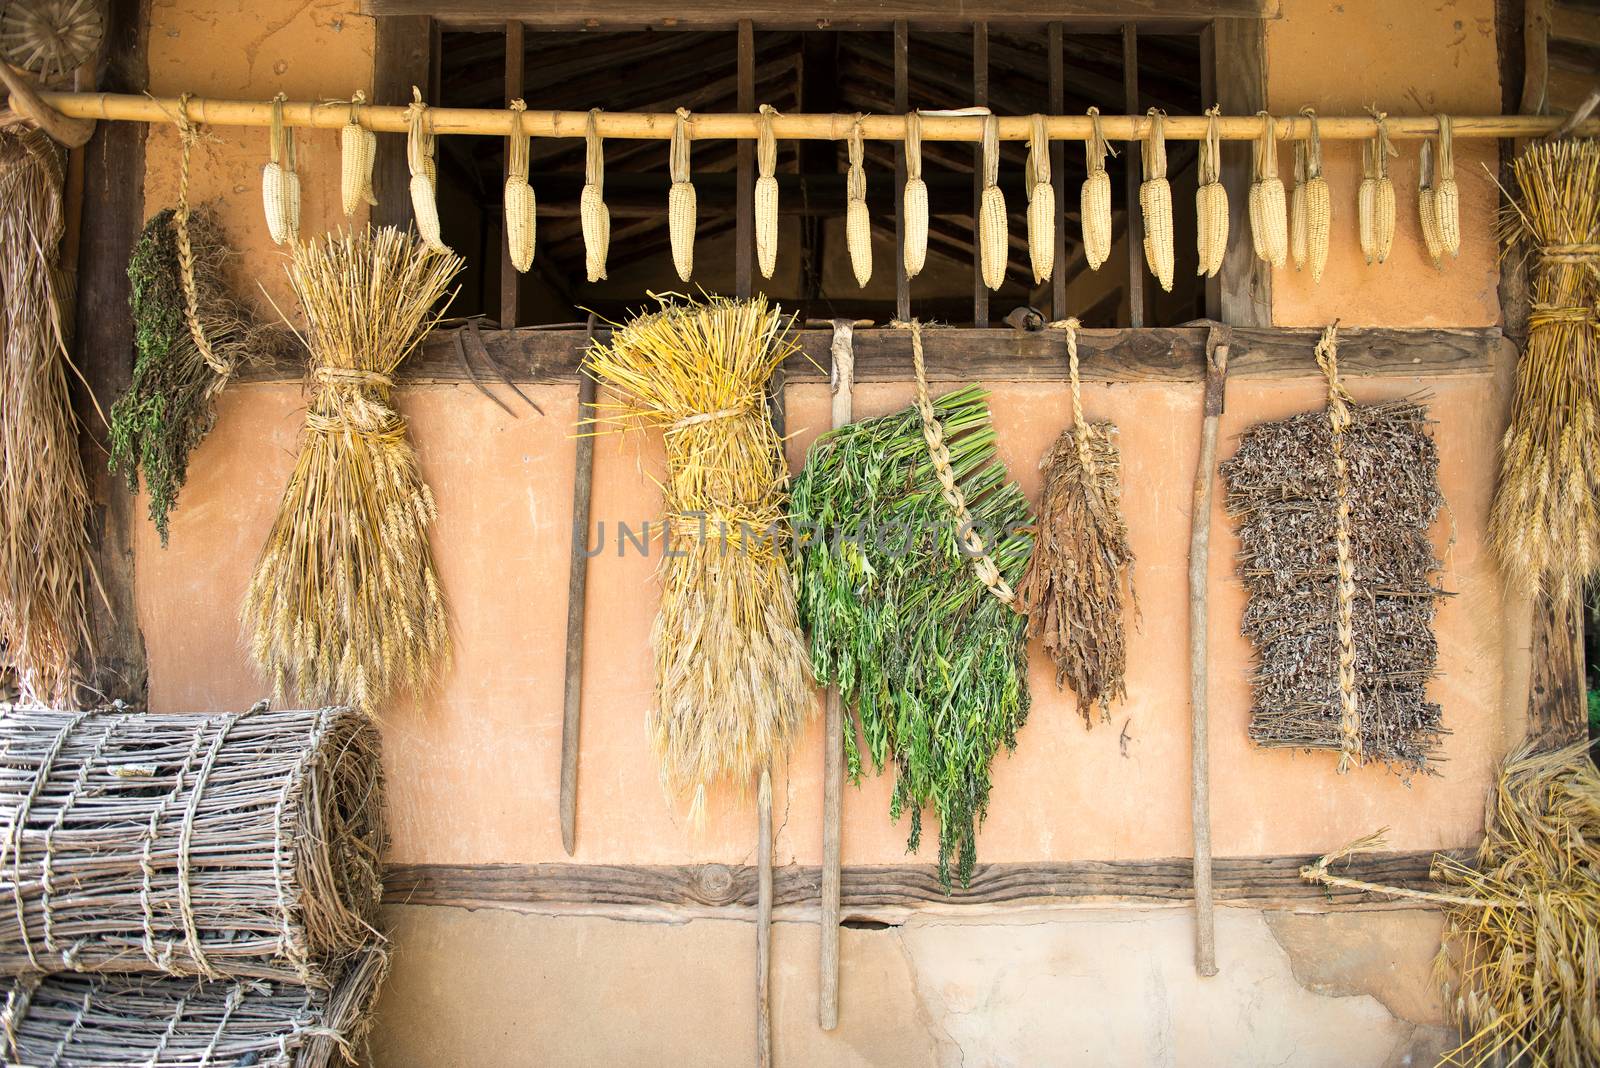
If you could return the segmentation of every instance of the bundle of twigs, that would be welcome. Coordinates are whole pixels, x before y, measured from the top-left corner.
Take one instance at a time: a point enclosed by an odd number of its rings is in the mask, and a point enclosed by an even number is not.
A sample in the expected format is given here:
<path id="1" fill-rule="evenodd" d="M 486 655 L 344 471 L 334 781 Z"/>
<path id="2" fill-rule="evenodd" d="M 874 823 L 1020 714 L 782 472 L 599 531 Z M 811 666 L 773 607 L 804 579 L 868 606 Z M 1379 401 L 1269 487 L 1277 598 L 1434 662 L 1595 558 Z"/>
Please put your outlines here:
<path id="1" fill-rule="evenodd" d="M 1032 554 L 1018 590 L 1018 608 L 1029 617 L 1029 637 L 1040 637 L 1057 668 L 1057 686 L 1069 680 L 1086 725 L 1092 727 L 1095 708 L 1108 722 L 1110 701 L 1125 697 L 1126 647 L 1123 611 L 1134 604 L 1132 577 L 1133 558 L 1121 509 L 1120 452 L 1115 440 L 1116 428 L 1109 420 L 1090 424 L 1083 414 L 1076 338 L 1077 322 L 1063 322 L 1067 338 L 1074 425 L 1057 438 L 1039 465 L 1047 473 Z"/>
<path id="2" fill-rule="evenodd" d="M 10 982 L 0 1016 L 0 1040 L 7 1064 L 86 1068 L 110 1065 L 139 1065 L 172 1068 L 314 1068 L 361 1063 L 376 999 L 388 966 L 386 949 L 376 946 L 351 959 L 331 990 L 309 990 L 278 983 L 212 981 L 163 977 L 94 976 L 66 974 L 24 977 Z"/>
<path id="3" fill-rule="evenodd" d="M 1527 345 L 1518 368 L 1511 420 L 1503 439 L 1501 475 L 1491 517 L 1491 539 L 1512 580 L 1531 592 L 1545 592 L 1563 603 L 1582 597 L 1585 584 L 1600 572 L 1600 422 L 1600 142 L 1586 140 L 1536 144 L 1513 164 L 1517 192 L 1501 226 L 1506 245 L 1522 247 L 1534 258 Z"/>
<path id="4" fill-rule="evenodd" d="M 1437 484 L 1438 459 L 1424 407 L 1411 401 L 1357 406 L 1339 383 L 1331 329 L 1318 351 L 1330 381 L 1330 408 L 1255 426 L 1242 436 L 1237 453 L 1220 468 L 1228 487 L 1227 509 L 1238 522 L 1241 574 L 1249 597 L 1242 628 L 1258 659 L 1250 735 L 1258 746 L 1337 750 L 1342 769 L 1372 757 L 1408 773 L 1428 769 L 1442 731 L 1439 705 L 1426 699 L 1426 687 L 1436 668 L 1437 646 L 1431 625 L 1439 596 L 1436 559 L 1427 533 L 1443 503 Z"/>
<path id="5" fill-rule="evenodd" d="M 760 769 L 786 754 L 812 704 L 811 679 L 786 558 L 784 511 L 787 470 L 782 447 L 764 408 L 764 384 L 796 347 L 787 333 L 791 319 L 761 297 L 740 301 L 712 297 L 702 303 L 666 301 L 659 310 L 633 318 L 590 352 L 588 367 L 619 399 L 597 405 L 599 421 L 618 427 L 660 428 L 664 433 L 668 471 L 664 492 L 667 525 L 661 569 L 662 599 L 653 634 L 657 676 L 657 705 L 648 722 L 669 792 L 692 790 L 691 816 L 700 816 L 706 785 L 722 776 L 747 784 Z"/>
<path id="6" fill-rule="evenodd" d="M 308 321 L 313 393 L 296 466 L 248 589 L 242 614 L 255 660 L 280 694 L 292 693 L 308 703 L 341 702 L 372 712 L 402 683 L 420 694 L 449 655 L 447 611 L 427 535 L 436 512 L 403 419 L 392 404 L 393 373 L 443 313 L 448 286 L 463 262 L 454 254 L 432 250 L 408 234 L 389 227 L 329 235 L 294 245 L 289 277 Z"/>
<path id="7" fill-rule="evenodd" d="M 62 203 L 63 174 L 59 149 L 42 133 L 31 129 L 0 131 L 0 365 L 0 637 L 5 660 L 15 667 L 24 693 L 41 702 L 74 703 L 75 653 L 89 646 L 84 586 L 92 574 L 86 527 L 88 496 L 68 394 L 69 290 L 58 266 L 58 249 L 64 230 Z"/>
<path id="8" fill-rule="evenodd" d="M 811 659 L 819 680 L 838 687 L 845 704 L 856 709 L 868 754 L 878 771 L 892 758 L 897 772 L 890 814 L 911 813 L 909 849 L 920 847 L 923 808 L 931 805 L 939 821 L 939 875 L 947 890 L 954 876 L 966 884 L 976 863 L 976 830 L 988 807 L 992 759 L 1001 747 L 1012 748 L 1027 712 L 1025 619 L 1013 610 L 1009 584 L 1020 578 L 1032 545 L 1027 501 L 997 458 L 985 391 L 971 386 L 893 414 L 840 427 L 817 440 L 794 487 L 791 514 L 798 540 L 796 574 L 803 620 L 812 634 Z M 863 761 L 854 723 L 845 721 L 844 746 L 851 777 L 859 782 Z M 942 465 L 953 478 L 949 488 L 939 478 Z M 941 459 L 930 448 L 930 423 Z"/>
<path id="9" fill-rule="evenodd" d="M 59 970 L 164 972 L 178 975 L 286 980 L 321 987 L 331 985 L 344 959 L 368 943 L 381 892 L 382 786 L 378 733 L 368 718 L 346 708 L 268 711 L 263 704 L 242 714 L 150 716 L 113 709 L 81 713 L 15 708 L 0 710 L 0 809 L 9 814 L 0 850 L 0 973 Z"/>
<path id="10" fill-rule="evenodd" d="M 213 400 L 239 365 L 283 349 L 283 333 L 262 323 L 229 291 L 223 276 L 228 249 L 223 235 L 208 212 L 193 212 L 187 221 L 197 326 L 190 325 L 175 209 L 166 209 L 149 219 L 128 263 L 136 354 L 131 385 L 110 412 L 110 468 L 125 475 L 130 489 L 137 492 L 142 475 L 148 498 L 148 510 L 165 546 L 168 536 L 169 514 L 186 479 L 189 454 L 209 432 L 214 422 Z M 209 351 L 201 351 L 196 338 L 204 339 Z"/>

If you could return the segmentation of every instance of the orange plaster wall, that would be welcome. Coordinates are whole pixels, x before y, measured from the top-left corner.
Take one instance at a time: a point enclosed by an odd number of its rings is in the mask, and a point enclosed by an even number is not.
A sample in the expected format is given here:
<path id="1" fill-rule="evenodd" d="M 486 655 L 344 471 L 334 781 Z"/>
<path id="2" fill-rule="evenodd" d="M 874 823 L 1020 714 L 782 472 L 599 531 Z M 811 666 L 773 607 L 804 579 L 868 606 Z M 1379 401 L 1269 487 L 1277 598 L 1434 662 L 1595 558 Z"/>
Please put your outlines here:
<path id="1" fill-rule="evenodd" d="M 510 418 L 467 385 L 402 389 L 399 398 L 441 511 L 434 544 L 454 613 L 456 661 L 433 695 L 384 712 L 394 861 L 464 863 L 562 861 L 556 810 L 575 398 L 568 386 L 531 389 L 545 413 Z M 1232 569 L 1235 543 L 1220 504 L 1213 518 L 1212 597 L 1213 806 L 1218 852 L 1229 854 L 1314 852 L 1387 824 L 1393 849 L 1457 846 L 1473 838 L 1499 738 L 1505 659 L 1499 584 L 1482 540 L 1509 377 L 1500 373 L 1459 379 L 1354 382 L 1360 401 L 1430 390 L 1452 520 L 1435 531 L 1452 597 L 1438 616 L 1442 674 L 1434 688 L 1451 731 L 1443 775 L 1406 786 L 1378 768 L 1336 777 L 1331 756 L 1252 751 L 1247 742 L 1249 650 L 1237 631 L 1243 596 Z M 1131 640 L 1128 704 L 1090 733 L 1035 655 L 1033 712 L 1016 754 L 997 761 L 993 807 L 979 849 L 987 861 L 1176 856 L 1189 852 L 1185 563 L 1200 400 L 1196 386 L 1089 386 L 1087 411 L 1119 423 L 1143 625 Z M 236 619 L 241 594 L 292 464 L 305 399 L 297 385 L 236 385 L 221 397 L 217 428 L 194 457 L 166 551 L 141 519 L 136 534 L 138 600 L 156 711 L 246 706 L 264 693 L 245 656 Z M 754 856 L 754 806 L 731 790 L 713 798 L 704 828 L 692 828 L 662 794 L 643 726 L 654 678 L 647 638 L 655 605 L 654 560 L 616 556 L 613 532 L 590 568 L 577 862 L 742 862 Z M 1427 109 L 1494 110 L 1494 44 L 1469 13 L 1464 42 L 1451 46 L 1455 15 L 1394 4 L 1284 0 L 1285 18 L 1268 30 L 1274 108 L 1317 98 L 1330 113 L 1381 96 L 1395 112 L 1419 110 L 1407 90 L 1438 93 L 1459 78 L 1482 98 L 1422 97 Z M 349 94 L 370 71 L 371 25 L 338 3 L 226 5 L 183 0 L 154 9 L 151 89 L 263 97 L 281 88 L 301 98 Z M 1275 312 L 1278 321 L 1473 325 L 1496 321 L 1486 195 L 1464 181 L 1466 249 L 1442 276 L 1419 262 L 1404 218 L 1394 262 L 1370 271 L 1353 258 L 1353 177 L 1331 172 L 1345 219 L 1328 276 L 1315 292 L 1280 271 Z M 220 196 L 244 276 L 277 278 L 281 261 L 267 242 L 259 204 L 262 132 L 223 131 L 211 158 L 194 170 L 201 196 Z M 597 445 L 593 518 L 612 524 L 657 516 L 661 448 L 649 438 L 604 437 Z M 994 392 L 1002 455 L 1025 490 L 1038 492 L 1037 457 L 1070 417 L 1064 388 L 1001 383 Z M 776 782 L 777 860 L 816 863 L 820 844 L 821 737 L 815 723 Z M 903 860 L 904 828 L 888 821 L 888 782 L 880 777 L 846 793 L 846 863 Z M 1317 379 L 1234 383 L 1223 428 L 1224 457 L 1244 426 L 1321 403 Z M 337 153 L 330 133 L 303 141 L 306 233 L 337 223 Z M 789 391 L 792 463 L 827 420 L 826 390 L 812 385 Z M 148 156 L 150 209 L 168 202 L 175 174 L 175 139 L 158 132 Z M 855 409 L 864 418 L 906 403 L 908 387 L 861 386 Z M 1345 51 L 1340 63 L 1306 63 L 1336 43 Z M 1488 10 L 1488 0 L 1463 0 L 1448 9 Z"/>

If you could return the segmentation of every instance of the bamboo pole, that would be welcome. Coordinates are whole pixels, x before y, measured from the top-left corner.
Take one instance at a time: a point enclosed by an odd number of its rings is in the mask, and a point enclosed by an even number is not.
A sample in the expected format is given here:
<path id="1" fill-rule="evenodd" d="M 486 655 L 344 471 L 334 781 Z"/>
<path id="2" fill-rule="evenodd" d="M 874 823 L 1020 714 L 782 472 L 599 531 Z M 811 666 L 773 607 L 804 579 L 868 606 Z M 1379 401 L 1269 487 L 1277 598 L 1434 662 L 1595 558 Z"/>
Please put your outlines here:
<path id="1" fill-rule="evenodd" d="M 40 92 L 39 99 L 66 118 L 175 123 L 178 99 L 133 94 Z M 1555 131 L 1565 120 L 1559 116 L 1501 115 L 1451 117 L 1454 139 L 1540 137 Z M 433 134 L 507 137 L 509 112 L 502 109 L 429 108 L 428 116 Z M 270 126 L 272 103 L 195 97 L 188 102 L 188 113 L 193 122 L 214 126 Z M 666 113 L 600 112 L 596 118 L 597 133 L 606 139 L 670 139 L 675 115 Z M 787 140 L 843 140 L 857 118 L 846 114 L 786 114 L 773 117 L 774 136 Z M 546 138 L 583 138 L 588 111 L 527 111 L 520 120 L 523 134 Z M 980 142 L 983 115 L 924 112 L 921 138 L 926 141 Z M 755 139 L 759 131 L 757 114 L 707 113 L 692 116 L 696 139 Z M 286 102 L 283 119 L 287 126 L 336 129 L 349 120 L 348 100 L 322 103 Z M 1322 140 L 1367 140 L 1376 135 L 1376 121 L 1369 116 L 1324 116 L 1319 120 Z M 401 133 L 407 130 L 406 108 L 368 105 L 359 112 L 362 124 L 377 132 Z M 1050 140 L 1084 141 L 1091 135 L 1090 119 L 1085 116 L 1046 116 L 1045 127 Z M 1437 136 L 1436 116 L 1388 117 L 1388 136 L 1403 140 Z M 1104 135 L 1113 140 L 1139 140 L 1150 130 L 1148 116 L 1101 116 Z M 868 115 L 860 118 L 865 139 L 900 142 L 905 134 L 902 115 Z M 1167 116 L 1164 137 L 1174 141 L 1200 141 L 1207 135 L 1206 116 Z M 1218 123 L 1222 140 L 1249 141 L 1261 135 L 1259 118 L 1224 115 Z M 1008 116 L 999 118 L 1000 140 L 1027 141 L 1031 131 L 1031 116 Z M 1277 136 L 1284 140 L 1303 140 L 1309 135 L 1309 120 L 1297 115 L 1275 119 Z M 1600 135 L 1600 120 L 1591 119 L 1570 132 L 1575 136 Z"/>

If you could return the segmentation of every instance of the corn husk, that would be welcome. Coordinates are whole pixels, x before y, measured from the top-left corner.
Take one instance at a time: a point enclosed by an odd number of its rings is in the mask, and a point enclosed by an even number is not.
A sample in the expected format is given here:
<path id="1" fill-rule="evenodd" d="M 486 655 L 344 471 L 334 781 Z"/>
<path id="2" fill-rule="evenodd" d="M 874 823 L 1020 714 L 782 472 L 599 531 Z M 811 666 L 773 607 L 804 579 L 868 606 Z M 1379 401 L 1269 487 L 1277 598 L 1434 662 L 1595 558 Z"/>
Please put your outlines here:
<path id="1" fill-rule="evenodd" d="M 1151 120 L 1151 131 L 1142 143 L 1144 179 L 1139 187 L 1139 203 L 1144 222 L 1144 252 L 1148 269 L 1157 279 L 1164 291 L 1170 292 L 1173 286 L 1175 269 L 1175 240 L 1171 188 L 1168 180 L 1164 131 L 1164 113 L 1152 107 L 1148 113 Z"/>
<path id="2" fill-rule="evenodd" d="M 778 184 L 775 174 L 777 151 L 772 126 L 772 118 L 777 112 L 771 105 L 763 104 L 760 109 L 761 123 L 758 139 L 757 154 L 758 176 L 754 190 L 753 209 L 757 262 L 762 277 L 770 279 L 775 271 L 779 226 Z"/>
<path id="3" fill-rule="evenodd" d="M 1226 190 L 1220 181 L 1221 161 L 1218 121 L 1221 107 L 1215 105 L 1206 111 L 1208 122 L 1207 135 L 1201 146 L 1199 162 L 1199 182 L 1196 193 L 1197 246 L 1197 275 L 1214 278 L 1220 270 L 1227 248 L 1229 233 L 1229 203 Z"/>
<path id="4" fill-rule="evenodd" d="M 846 230 L 847 246 L 853 273 L 859 287 L 864 288 L 870 280 L 872 271 L 872 253 L 870 220 L 866 199 L 866 182 L 863 163 L 864 147 L 859 120 L 852 129 L 847 142 L 848 153 Z"/>
<path id="5" fill-rule="evenodd" d="M 1102 136 L 1098 108 L 1091 107 L 1088 111 L 1093 127 L 1091 138 L 1085 143 L 1087 176 L 1082 186 L 1080 197 L 1080 216 L 1086 260 L 1091 269 L 1098 270 L 1108 259 L 1112 243 L 1112 224 L 1110 180 L 1105 165 L 1106 154 L 1115 152 Z"/>
<path id="6" fill-rule="evenodd" d="M 929 210 L 926 185 L 922 177 L 922 162 L 920 144 L 920 116 L 914 111 L 905 116 L 905 144 L 907 179 L 903 194 L 903 214 L 904 232 L 903 261 L 907 279 L 915 278 L 924 267 L 927 250 Z"/>
<path id="7" fill-rule="evenodd" d="M 669 240 L 675 269 L 681 281 L 689 282 L 693 273 L 697 206 L 696 192 L 690 181 L 689 111 L 679 107 L 670 146 L 669 165 L 671 180 L 668 201 Z"/>
<path id="8" fill-rule="evenodd" d="M 1032 132 L 1026 166 L 1025 185 L 1029 191 L 1027 219 L 1029 251 L 1035 286 L 1050 279 L 1054 266 L 1056 231 L 1055 192 L 1051 180 L 1050 150 L 1045 131 L 1044 116 L 1035 114 L 1032 119 Z"/>
<path id="9" fill-rule="evenodd" d="M 586 121 L 586 181 L 580 196 L 580 221 L 585 251 L 585 269 L 587 281 L 592 283 L 606 279 L 610 234 L 610 215 L 603 196 L 604 168 L 603 150 L 596 126 L 597 109 L 591 109 Z"/>

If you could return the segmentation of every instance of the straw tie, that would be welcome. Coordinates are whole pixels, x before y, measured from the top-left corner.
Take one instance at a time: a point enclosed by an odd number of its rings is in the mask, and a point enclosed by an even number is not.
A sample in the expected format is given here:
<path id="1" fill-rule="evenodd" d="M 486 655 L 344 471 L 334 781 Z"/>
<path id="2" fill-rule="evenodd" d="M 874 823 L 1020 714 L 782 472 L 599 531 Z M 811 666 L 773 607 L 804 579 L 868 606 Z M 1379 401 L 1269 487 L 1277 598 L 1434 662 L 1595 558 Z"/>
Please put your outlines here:
<path id="1" fill-rule="evenodd" d="M 233 365 L 216 354 L 199 319 L 197 287 L 195 277 L 195 259 L 189 231 L 190 208 L 189 200 L 191 149 L 200 137 L 188 115 L 188 106 L 193 94 L 185 92 L 179 97 L 177 123 L 180 133 L 181 148 L 177 206 L 174 215 L 175 242 L 179 261 L 181 287 L 184 295 L 186 325 L 197 349 L 205 362 L 216 374 L 225 379 L 232 375 Z M 278 155 L 274 143 L 274 158 Z"/>
<path id="2" fill-rule="evenodd" d="M 1000 573 L 982 538 L 978 533 L 964 495 L 956 480 L 949 451 L 944 441 L 944 432 L 932 405 L 927 386 L 920 322 L 914 319 L 909 322 L 895 321 L 892 327 L 910 329 L 916 387 L 916 405 L 921 418 L 923 434 L 944 497 L 954 516 L 958 538 L 976 573 L 992 595 L 1008 606 L 1015 603 L 1015 592 Z"/>
<path id="3" fill-rule="evenodd" d="M 1338 675 L 1341 749 L 1337 770 L 1341 774 L 1362 763 L 1361 721 L 1356 684 L 1353 612 L 1355 589 L 1351 548 L 1350 505 L 1350 482 L 1345 449 L 1345 433 L 1353 421 L 1348 407 L 1352 399 L 1339 380 L 1337 360 L 1337 326 L 1337 321 L 1326 328 L 1315 349 L 1316 361 L 1328 380 L 1328 401 L 1335 475 L 1337 580 L 1336 589 L 1337 633 L 1339 645 Z"/>
<path id="4" fill-rule="evenodd" d="M 1063 329 L 1066 335 L 1071 399 L 1074 418 L 1074 433 L 1080 462 L 1092 479 L 1095 469 L 1090 442 L 1091 429 L 1085 417 L 1082 405 L 1077 332 L 1082 325 L 1076 317 L 1049 322 L 1047 327 Z"/>
<path id="5" fill-rule="evenodd" d="M 48 781 L 54 765 L 72 733 L 91 713 L 86 711 L 79 713 L 60 730 L 43 760 L 39 771 L 17 811 L 12 817 L 6 838 L 0 845 L 0 868 L 9 852 L 13 863 L 12 891 L 19 932 L 31 965 L 35 968 L 40 968 L 27 927 L 22 889 L 23 883 L 22 870 L 23 836 L 29 812 Z"/>

